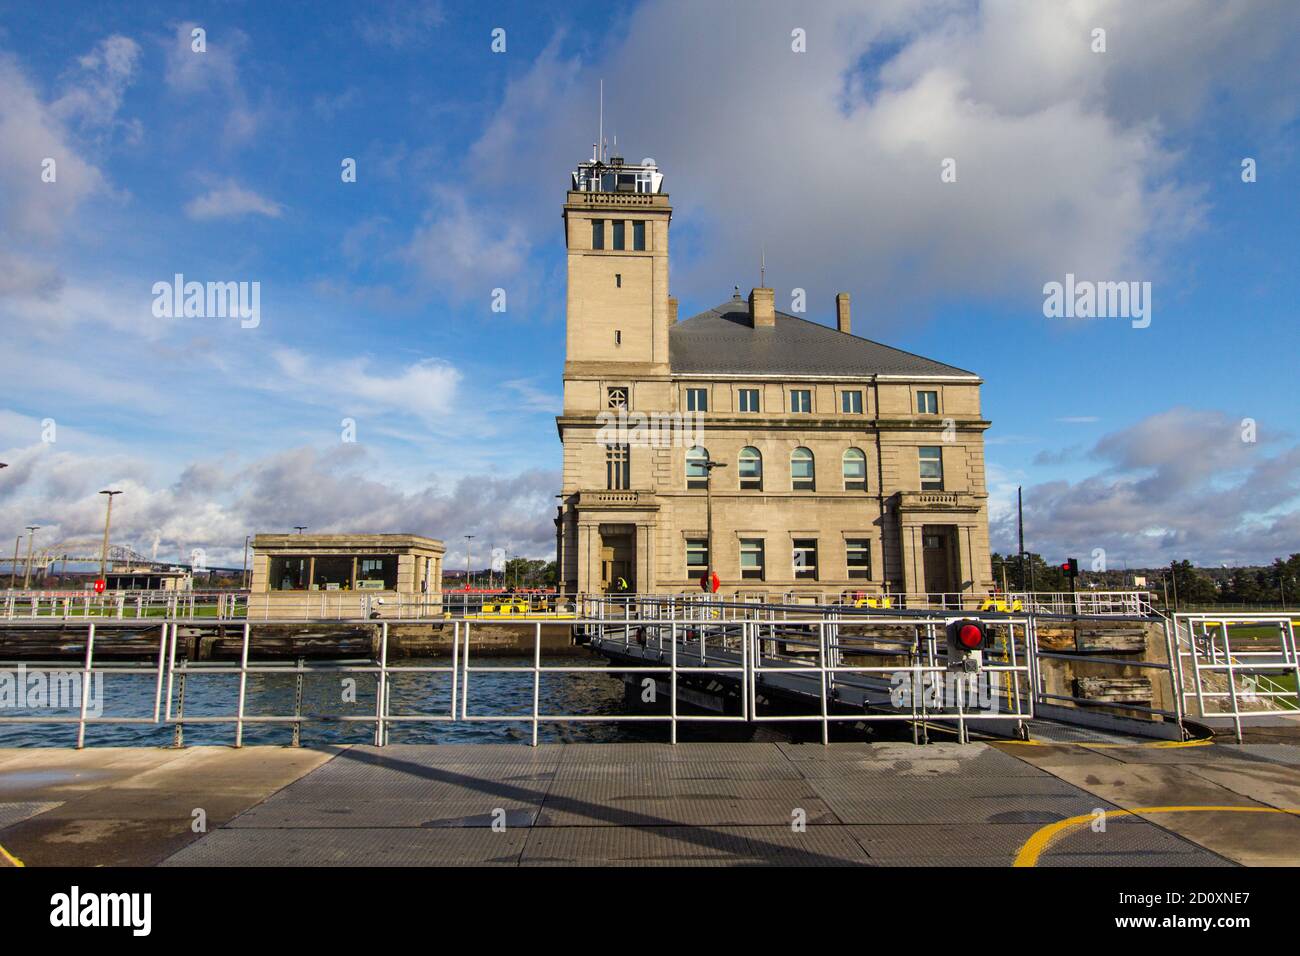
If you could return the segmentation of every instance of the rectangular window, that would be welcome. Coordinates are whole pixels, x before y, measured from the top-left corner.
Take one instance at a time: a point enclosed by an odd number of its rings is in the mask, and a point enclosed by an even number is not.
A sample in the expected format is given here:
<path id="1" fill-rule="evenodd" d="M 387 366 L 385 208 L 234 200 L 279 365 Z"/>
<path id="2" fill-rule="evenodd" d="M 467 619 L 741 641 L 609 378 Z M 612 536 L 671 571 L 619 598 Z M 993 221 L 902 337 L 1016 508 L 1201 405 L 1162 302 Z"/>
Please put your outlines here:
<path id="1" fill-rule="evenodd" d="M 765 563 L 764 556 L 764 539 L 740 539 L 740 566 L 742 579 L 763 580 Z"/>
<path id="2" fill-rule="evenodd" d="M 607 477 L 607 490 L 626 490 L 630 488 L 630 453 L 629 446 L 625 444 L 616 444 L 607 446 L 606 451 Z"/>
<path id="3" fill-rule="evenodd" d="M 646 247 L 645 244 L 645 221 L 641 220 L 637 220 L 633 222 L 633 247 L 635 251 L 644 251 Z"/>
<path id="4" fill-rule="evenodd" d="M 357 580 L 356 585 L 358 590 L 397 590 L 397 555 L 386 555 L 371 557 L 357 557 Z"/>
<path id="5" fill-rule="evenodd" d="M 737 460 L 737 467 L 739 482 L 739 487 L 743 490 L 762 490 L 762 459 L 754 449 L 746 448 L 740 454 Z"/>
<path id="6" fill-rule="evenodd" d="M 621 220 L 615 220 L 613 223 L 613 243 L 612 248 L 616 250 L 623 250 L 625 247 L 625 223 Z"/>
<path id="7" fill-rule="evenodd" d="M 795 579 L 808 580 L 817 580 L 817 539 L 793 539 L 793 569 Z"/>
<path id="8" fill-rule="evenodd" d="M 919 414 L 938 414 L 938 391 L 919 391 L 917 394 L 917 410 Z"/>
<path id="9" fill-rule="evenodd" d="M 271 556 L 269 563 L 269 590 L 305 590 L 307 586 L 307 579 L 309 571 L 308 559 L 304 557 L 293 557 Z"/>
<path id="10" fill-rule="evenodd" d="M 866 539 L 846 539 L 846 550 L 847 576 L 851 579 L 870 579 L 870 541 Z"/>
<path id="11" fill-rule="evenodd" d="M 861 390 L 846 390 L 841 393 L 842 401 L 842 412 L 846 414 L 862 414 L 863 408 L 863 396 Z"/>
<path id="12" fill-rule="evenodd" d="M 686 411 L 704 412 L 708 411 L 708 396 L 707 389 L 699 388 L 690 388 L 686 390 Z"/>
<path id="13" fill-rule="evenodd" d="M 942 446 L 921 446 L 919 450 L 919 470 L 922 490 L 943 490 L 944 486 L 943 477 Z"/>
<path id="14" fill-rule="evenodd" d="M 795 389 L 790 392 L 790 411 L 793 413 L 811 413 L 811 391 L 803 389 Z"/>
<path id="15" fill-rule="evenodd" d="M 739 411 L 744 412 L 760 412 L 759 389 L 740 389 L 738 394 L 739 406 Z"/>
<path id="16" fill-rule="evenodd" d="M 616 284 L 616 288 L 621 288 L 621 274 L 615 274 Z"/>
<path id="17" fill-rule="evenodd" d="M 708 558 L 707 538 L 686 539 L 686 569 L 687 577 L 695 577 L 701 575 L 707 570 Z"/>
<path id="18" fill-rule="evenodd" d="M 312 590 L 350 590 L 353 586 L 352 574 L 353 562 L 352 556 L 342 555 L 318 555 L 312 570 Z"/>
<path id="19" fill-rule="evenodd" d="M 592 220 L 592 249 L 601 250 L 605 249 L 604 240 L 605 230 L 604 232 L 605 220 Z"/>

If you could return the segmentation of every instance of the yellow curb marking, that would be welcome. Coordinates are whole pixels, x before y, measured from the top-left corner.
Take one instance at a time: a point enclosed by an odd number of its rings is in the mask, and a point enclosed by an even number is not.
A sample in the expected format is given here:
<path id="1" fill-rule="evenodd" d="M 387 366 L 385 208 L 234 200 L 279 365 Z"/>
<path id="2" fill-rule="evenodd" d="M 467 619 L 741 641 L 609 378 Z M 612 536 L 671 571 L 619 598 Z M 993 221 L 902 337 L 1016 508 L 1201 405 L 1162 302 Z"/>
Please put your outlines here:
<path id="1" fill-rule="evenodd" d="M 0 859 L 7 861 L 9 865 L 16 867 L 25 867 L 25 864 L 19 859 L 10 853 L 0 844 Z"/>
<path id="2" fill-rule="evenodd" d="M 1013 867 L 1035 867 L 1041 854 L 1047 850 L 1051 843 L 1060 838 L 1070 829 L 1091 823 L 1097 817 L 1093 813 L 1069 818 L 1044 826 L 1034 833 L 1021 847 L 1016 856 Z M 1105 810 L 1103 816 L 1133 816 L 1147 814 L 1197 812 L 1279 813 L 1300 816 L 1300 809 L 1291 809 L 1266 807 L 1216 806 L 1168 806 L 1164 807 L 1144 807 L 1129 809 Z"/>
<path id="3" fill-rule="evenodd" d="M 1003 744 L 1050 747 L 1057 746 L 1077 746 L 1095 748 L 1123 748 L 1128 747 L 1175 748 L 1207 746 L 1213 745 L 1214 741 L 1210 738 L 1205 738 L 1189 741 L 1158 741 L 1131 743 L 1096 742 L 1078 741 L 1058 742 L 1031 740 L 1000 740 L 991 742 L 999 745 Z"/>

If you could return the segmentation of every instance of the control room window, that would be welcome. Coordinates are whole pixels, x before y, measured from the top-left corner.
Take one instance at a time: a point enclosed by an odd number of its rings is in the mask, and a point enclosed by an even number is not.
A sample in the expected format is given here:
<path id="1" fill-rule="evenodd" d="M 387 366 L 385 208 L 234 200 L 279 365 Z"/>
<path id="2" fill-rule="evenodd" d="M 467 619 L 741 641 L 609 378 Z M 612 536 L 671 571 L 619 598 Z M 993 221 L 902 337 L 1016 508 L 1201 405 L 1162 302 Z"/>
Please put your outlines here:
<path id="1" fill-rule="evenodd" d="M 763 580 L 765 564 L 763 539 L 740 539 L 740 566 L 742 579 Z"/>
<path id="2" fill-rule="evenodd" d="M 357 556 L 356 586 L 358 590 L 381 590 L 394 591 L 397 587 L 397 555 L 383 555 L 368 557 Z"/>
<path id="3" fill-rule="evenodd" d="M 859 390 L 846 390 L 841 393 L 842 405 L 842 412 L 846 414 L 862 414 L 863 408 L 863 393 Z"/>
<path id="4" fill-rule="evenodd" d="M 793 413 L 811 413 L 811 390 L 795 389 L 790 392 L 790 411 Z"/>
<path id="5" fill-rule="evenodd" d="M 748 445 L 740 451 L 737 463 L 738 467 L 739 485 L 742 490 L 762 490 L 762 456 L 758 449 Z"/>
<path id="6" fill-rule="evenodd" d="M 625 223 L 621 220 L 615 220 L 613 223 L 613 241 L 612 248 L 616 250 L 623 250 L 625 247 Z"/>
<path id="7" fill-rule="evenodd" d="M 795 579 L 817 580 L 817 539 L 793 539 L 793 570 Z"/>
<path id="8" fill-rule="evenodd" d="M 941 491 L 944 487 L 943 473 L 942 446 L 921 446 L 919 450 L 919 470 L 922 490 L 934 490 Z"/>
<path id="9" fill-rule="evenodd" d="M 592 220 L 592 248 L 598 250 L 603 250 L 605 247 L 604 241 L 605 231 L 605 220 Z"/>
<path id="10" fill-rule="evenodd" d="M 845 490 L 866 490 L 866 458 L 864 453 L 856 448 L 849 448 L 844 452 L 842 460 L 842 473 Z"/>
<path id="11" fill-rule="evenodd" d="M 626 409 L 628 406 L 628 389 L 625 387 L 611 387 L 607 389 L 607 407 L 611 409 L 618 410 Z"/>
<path id="12" fill-rule="evenodd" d="M 686 411 L 708 412 L 708 393 L 707 389 L 701 388 L 688 388 L 686 391 Z"/>
<path id="13" fill-rule="evenodd" d="M 707 538 L 686 539 L 686 573 L 688 578 L 701 576 L 706 572 L 708 563 L 708 543 Z"/>
<path id="14" fill-rule="evenodd" d="M 798 447 L 791 454 L 791 477 L 793 490 L 815 490 L 815 465 L 813 453 L 805 447 Z"/>
<path id="15" fill-rule="evenodd" d="M 707 449 L 696 445 L 686 452 L 686 484 L 688 489 L 703 489 L 707 487 L 708 477 L 708 470 L 706 466 L 709 458 Z"/>
<path id="16" fill-rule="evenodd" d="M 630 488 L 630 452 L 628 444 L 613 444 L 606 447 L 607 483 L 607 490 L 626 490 Z"/>
<path id="17" fill-rule="evenodd" d="M 348 590 L 352 588 L 353 557 L 349 555 L 321 555 L 316 557 L 312 573 L 312 590 Z"/>
<path id="18" fill-rule="evenodd" d="M 738 395 L 739 411 L 744 412 L 760 412 L 759 390 L 746 388 L 740 389 Z"/>
<path id="19" fill-rule="evenodd" d="M 637 220 L 633 222 L 633 249 L 636 251 L 644 251 L 646 247 L 645 244 L 645 220 Z"/>
<path id="20" fill-rule="evenodd" d="M 918 391 L 917 396 L 917 410 L 918 414 L 938 414 L 938 391 Z"/>
<path id="21" fill-rule="evenodd" d="M 271 590 L 305 590 L 308 582 L 309 566 L 309 559 L 304 557 L 271 556 L 270 560 L 269 583 Z"/>
<path id="22" fill-rule="evenodd" d="M 851 579 L 870 579 L 870 539 L 846 539 L 846 550 L 847 576 Z"/>

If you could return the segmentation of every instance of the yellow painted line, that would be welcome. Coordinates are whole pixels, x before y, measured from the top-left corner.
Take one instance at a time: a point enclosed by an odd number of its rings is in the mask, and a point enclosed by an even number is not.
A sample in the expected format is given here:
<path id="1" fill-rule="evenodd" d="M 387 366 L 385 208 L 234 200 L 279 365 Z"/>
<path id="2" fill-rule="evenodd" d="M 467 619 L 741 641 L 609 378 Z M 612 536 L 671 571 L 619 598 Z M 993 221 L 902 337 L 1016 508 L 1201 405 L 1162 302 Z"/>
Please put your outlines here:
<path id="1" fill-rule="evenodd" d="M 1074 746 L 1094 748 L 1112 748 L 1145 747 L 1167 749 L 1188 747 L 1211 746 L 1214 742 L 1210 737 L 1187 741 L 1155 741 L 1128 743 L 1096 742 L 1077 741 L 1057 742 L 1033 740 L 1024 741 L 1020 740 L 998 740 L 991 743 L 1027 746 L 1055 747 L 1060 746 Z"/>
<path id="2" fill-rule="evenodd" d="M 11 854 L 0 844 L 0 858 L 10 866 L 22 868 L 26 865 L 19 859 Z"/>
<path id="3" fill-rule="evenodd" d="M 1089 824 L 1097 817 L 1093 813 L 1069 818 L 1044 826 L 1034 833 L 1021 847 L 1016 856 L 1013 867 L 1035 867 L 1041 854 L 1047 850 L 1052 842 L 1062 837 L 1067 830 Z M 1166 806 L 1111 810 L 1104 811 L 1104 817 L 1121 816 L 1131 816 L 1167 813 L 1214 812 L 1276 813 L 1300 816 L 1300 809 L 1291 809 L 1266 807 L 1214 806 Z"/>

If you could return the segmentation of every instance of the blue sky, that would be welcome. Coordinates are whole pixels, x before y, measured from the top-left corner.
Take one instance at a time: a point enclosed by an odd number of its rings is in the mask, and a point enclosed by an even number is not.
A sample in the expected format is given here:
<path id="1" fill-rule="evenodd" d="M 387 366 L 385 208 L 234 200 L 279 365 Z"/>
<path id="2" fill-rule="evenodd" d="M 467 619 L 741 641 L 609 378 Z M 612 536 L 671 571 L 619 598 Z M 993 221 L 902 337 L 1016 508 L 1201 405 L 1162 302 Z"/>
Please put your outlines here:
<path id="1" fill-rule="evenodd" d="M 831 323 L 835 291 L 853 293 L 854 331 L 982 374 L 995 547 L 1011 547 L 1008 505 L 1024 485 L 1030 544 L 1052 558 L 1102 549 L 1131 565 L 1188 557 L 1207 563 L 1242 563 L 1300 550 L 1300 413 L 1294 399 L 1300 158 L 1296 155 L 1300 13 L 1287 3 L 934 3 L 780 3 L 478 4 L 0 3 L 0 462 L 0 532 L 40 523 L 46 540 L 91 538 L 102 520 L 101 487 L 124 487 L 114 513 L 122 540 L 171 558 L 202 546 L 212 562 L 237 561 L 245 533 L 288 529 L 416 531 L 446 538 L 457 562 L 460 537 L 548 557 L 560 451 L 554 428 L 563 356 L 563 250 L 559 213 L 570 168 L 592 150 L 599 78 L 606 82 L 606 132 L 628 156 L 657 158 L 674 202 L 672 286 L 688 316 L 755 284 L 760 246 L 781 308 L 805 288 L 811 319 Z M 1152 321 L 1045 318 L 1042 288 L 1070 272 L 1082 279 L 1152 283 Z M 189 280 L 260 282 L 262 322 L 153 316 L 151 286 L 180 272 Z M 506 289 L 507 312 L 490 311 L 492 289 Z M 357 182 L 340 180 L 343 158 L 356 159 Z M 355 420 L 357 442 L 341 442 L 342 419 Z M 1242 182 L 1242 158 L 1256 161 L 1257 182 Z M 43 159 L 56 159 L 57 181 L 41 181 Z M 1257 441 L 1242 441 L 1242 419 L 1255 420 Z M 958 178 L 941 182 L 940 163 L 951 158 Z M 1106 29 L 1106 51 L 1093 52 L 1095 28 Z M 205 30 L 206 51 L 192 50 L 194 28 Z M 491 50 L 495 28 L 505 30 L 505 52 Z"/>

